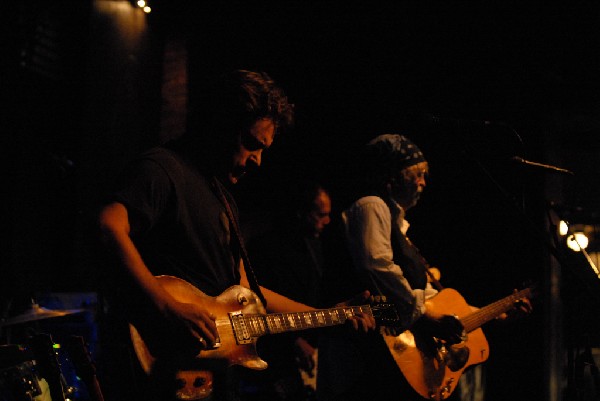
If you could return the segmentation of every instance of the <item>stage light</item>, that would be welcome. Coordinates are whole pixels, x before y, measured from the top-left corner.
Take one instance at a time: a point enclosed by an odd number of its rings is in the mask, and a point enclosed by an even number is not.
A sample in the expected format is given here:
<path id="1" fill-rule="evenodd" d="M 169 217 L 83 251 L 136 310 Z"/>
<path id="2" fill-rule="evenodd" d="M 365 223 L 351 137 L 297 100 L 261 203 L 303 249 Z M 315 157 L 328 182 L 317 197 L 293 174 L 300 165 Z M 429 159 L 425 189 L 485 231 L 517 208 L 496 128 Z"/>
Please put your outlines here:
<path id="1" fill-rule="evenodd" d="M 582 251 L 580 250 L 588 247 L 589 241 L 588 237 L 584 233 L 580 232 L 576 232 L 569 236 L 566 241 L 568 247 L 576 252 Z"/>
<path id="2" fill-rule="evenodd" d="M 564 236 L 567 235 L 569 227 L 567 222 L 563 220 L 562 219 L 559 223 L 559 234 L 560 236 Z"/>

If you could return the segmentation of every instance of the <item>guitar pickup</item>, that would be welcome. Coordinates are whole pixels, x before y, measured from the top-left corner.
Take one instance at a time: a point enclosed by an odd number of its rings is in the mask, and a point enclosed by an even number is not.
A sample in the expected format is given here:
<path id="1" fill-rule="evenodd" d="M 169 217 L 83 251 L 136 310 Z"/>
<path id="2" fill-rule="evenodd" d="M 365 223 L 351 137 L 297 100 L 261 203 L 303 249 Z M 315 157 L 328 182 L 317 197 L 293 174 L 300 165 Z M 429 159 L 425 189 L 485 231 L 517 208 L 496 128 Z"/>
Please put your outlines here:
<path id="1" fill-rule="evenodd" d="M 229 316 L 232 326 L 236 343 L 240 345 L 252 343 L 252 338 L 250 332 L 243 315 L 241 311 L 236 311 L 234 312 L 229 312 Z"/>

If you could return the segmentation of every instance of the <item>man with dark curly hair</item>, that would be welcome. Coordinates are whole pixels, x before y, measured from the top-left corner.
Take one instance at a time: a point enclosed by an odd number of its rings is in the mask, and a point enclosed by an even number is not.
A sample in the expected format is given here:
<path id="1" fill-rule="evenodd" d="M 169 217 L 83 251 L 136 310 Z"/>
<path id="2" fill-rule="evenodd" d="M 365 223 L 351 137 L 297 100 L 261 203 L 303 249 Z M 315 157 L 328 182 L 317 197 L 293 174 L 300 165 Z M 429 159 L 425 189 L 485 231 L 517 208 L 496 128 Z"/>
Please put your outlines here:
<path id="1" fill-rule="evenodd" d="M 266 73 L 237 70 L 212 83 L 204 93 L 194 112 L 195 128 L 179 139 L 146 151 L 136 159 L 116 191 L 98 216 L 102 240 L 116 260 L 116 268 L 110 290 L 113 304 L 122 317 L 122 321 L 132 323 L 134 348 L 144 370 L 153 377 L 136 396 L 140 399 L 170 399 L 174 390 L 202 388 L 211 377 L 173 378 L 169 376 L 176 369 L 179 355 L 193 356 L 222 347 L 213 354 L 232 363 L 260 366 L 261 361 L 249 361 L 231 351 L 223 350 L 226 338 L 222 338 L 225 328 L 217 329 L 219 311 L 214 303 L 190 300 L 184 288 L 169 288 L 157 276 L 172 276 L 183 280 L 210 297 L 216 297 L 237 283 L 254 290 L 272 313 L 309 311 L 310 307 L 258 286 L 252 272 L 243 260 L 243 243 L 237 234 L 237 208 L 228 187 L 236 183 L 249 171 L 260 166 L 263 154 L 272 145 L 277 132 L 289 127 L 293 120 L 293 108 L 284 93 Z M 349 320 L 354 328 L 373 329 L 375 324 L 372 317 L 359 314 Z M 256 301 L 245 296 L 237 296 L 240 307 Z M 148 352 L 139 347 L 139 337 L 145 340 Z M 213 391 L 212 398 L 226 396 Z M 158 354 L 161 366 L 154 360 Z"/>

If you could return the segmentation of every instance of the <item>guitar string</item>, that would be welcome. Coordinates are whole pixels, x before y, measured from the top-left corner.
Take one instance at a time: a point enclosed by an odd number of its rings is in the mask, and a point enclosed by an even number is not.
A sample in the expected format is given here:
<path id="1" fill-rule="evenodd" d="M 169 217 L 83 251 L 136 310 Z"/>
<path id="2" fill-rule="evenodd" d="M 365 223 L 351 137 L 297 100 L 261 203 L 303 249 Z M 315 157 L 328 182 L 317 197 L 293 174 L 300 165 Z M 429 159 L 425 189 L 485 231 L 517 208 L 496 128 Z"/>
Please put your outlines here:
<path id="1" fill-rule="evenodd" d="M 509 296 L 501 300 L 497 301 L 462 319 L 461 320 L 468 332 L 478 327 L 491 320 L 496 316 L 511 309 L 509 306 L 513 305 L 515 301 L 528 296 L 530 292 L 528 288 Z"/>
<path id="2" fill-rule="evenodd" d="M 353 306 L 351 307 L 343 307 L 303 312 L 297 312 L 263 315 L 244 315 L 245 327 L 249 327 L 253 334 L 263 334 L 268 330 L 264 329 L 257 329 L 257 326 L 265 326 L 272 332 L 276 332 L 290 330 L 300 330 L 305 328 L 318 327 L 325 327 L 344 323 L 348 319 L 347 310 L 352 311 L 351 316 L 355 316 L 357 312 L 364 312 L 366 307 L 368 313 L 372 314 L 371 309 L 367 306 Z M 322 317 L 322 321 L 317 317 L 320 313 Z M 289 318 L 283 316 L 287 316 L 293 318 L 291 323 Z M 256 322 L 264 322 L 264 325 Z M 337 318 L 333 318 L 334 313 Z"/>

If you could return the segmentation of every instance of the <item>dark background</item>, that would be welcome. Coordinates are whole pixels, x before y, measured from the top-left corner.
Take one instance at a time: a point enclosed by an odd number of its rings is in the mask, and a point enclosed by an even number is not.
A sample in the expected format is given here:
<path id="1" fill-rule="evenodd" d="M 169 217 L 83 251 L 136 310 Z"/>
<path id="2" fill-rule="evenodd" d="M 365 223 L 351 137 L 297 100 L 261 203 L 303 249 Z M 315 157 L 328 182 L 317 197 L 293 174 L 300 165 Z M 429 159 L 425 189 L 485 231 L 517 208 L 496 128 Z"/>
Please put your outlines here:
<path id="1" fill-rule="evenodd" d="M 556 342 L 568 352 L 597 339 L 598 280 L 579 256 L 564 260 L 557 276 L 548 245 L 553 237 L 546 215 L 558 212 L 577 222 L 597 224 L 600 201 L 599 166 L 600 7 L 594 1 L 539 5 L 527 2 L 449 2 L 352 5 L 340 2 L 218 2 L 199 5 L 182 1 L 154 1 L 152 14 L 146 16 L 126 1 L 48 2 L 2 3 L 2 130 L 3 172 L 2 223 L 7 239 L 2 242 L 2 292 L 15 305 L 43 292 L 94 291 L 97 274 L 103 267 L 93 245 L 93 212 L 127 159 L 142 149 L 179 134 L 181 127 L 164 126 L 164 109 L 181 103 L 182 94 L 164 100 L 165 66 L 185 54 L 187 93 L 192 103 L 205 77 L 234 68 L 266 71 L 285 88 L 298 113 L 294 131 L 279 138 L 266 157 L 262 171 L 240 183 L 237 194 L 249 233 L 263 216 L 281 207 L 288 184 L 302 177 L 318 178 L 331 189 L 338 212 L 352 184 L 353 150 L 380 133 L 405 133 L 423 149 L 431 166 L 431 179 L 419 206 L 409 212 L 410 236 L 431 264 L 440 268 L 444 285 L 458 289 L 472 305 L 487 305 L 530 281 L 542 283 L 534 314 L 521 322 L 501 325 L 492 322 L 486 332 L 491 348 L 488 400 L 547 399 L 549 355 L 564 351 L 547 347 Z M 574 176 L 520 168 L 509 161 L 514 155 L 572 170 Z M 551 307 L 549 284 L 558 279 L 565 313 Z M 564 388 L 573 371 L 566 360 L 553 378 Z M 565 322 L 556 332 L 548 327 L 554 314 Z M 432 124 L 426 113 L 442 118 L 445 124 Z M 185 52 L 166 52 L 174 44 Z"/>

